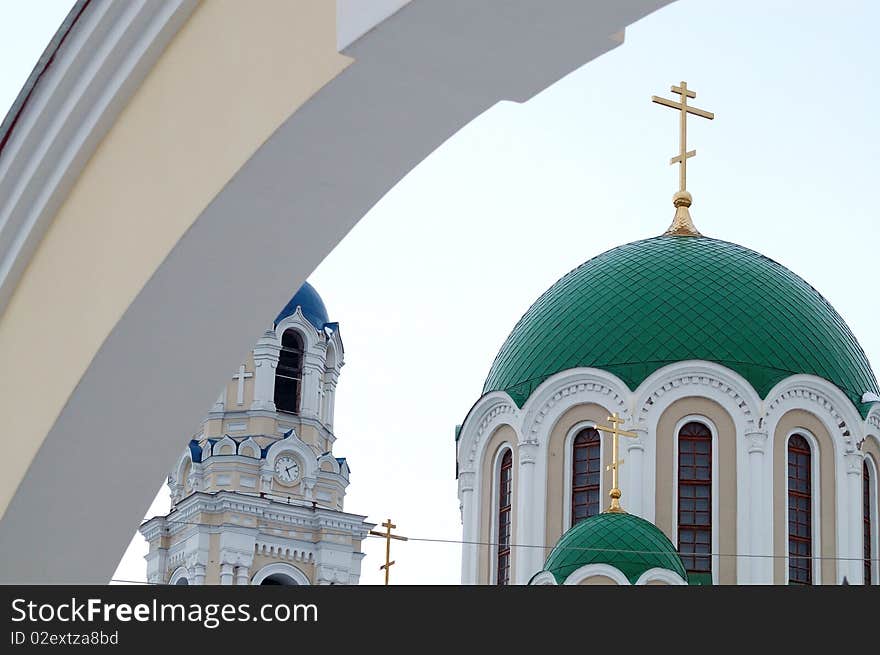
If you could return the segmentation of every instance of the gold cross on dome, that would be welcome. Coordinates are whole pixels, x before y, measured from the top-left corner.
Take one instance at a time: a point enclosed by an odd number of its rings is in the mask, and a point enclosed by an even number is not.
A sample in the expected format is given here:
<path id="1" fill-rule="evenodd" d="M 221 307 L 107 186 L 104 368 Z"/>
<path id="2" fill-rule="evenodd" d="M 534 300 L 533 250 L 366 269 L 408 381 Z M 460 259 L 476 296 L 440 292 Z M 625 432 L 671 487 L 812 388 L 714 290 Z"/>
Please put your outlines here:
<path id="1" fill-rule="evenodd" d="M 390 559 L 390 547 L 392 539 L 404 541 L 409 539 L 403 536 L 393 535 L 391 530 L 396 529 L 396 525 L 392 523 L 390 518 L 380 526 L 386 528 L 386 532 L 369 531 L 370 535 L 382 537 L 386 539 L 386 560 L 384 565 L 380 566 L 380 570 L 385 570 L 385 585 L 389 585 L 389 579 L 390 567 L 396 563 Z"/>
<path id="2" fill-rule="evenodd" d="M 612 470 L 612 488 L 609 494 L 611 501 L 608 512 L 617 513 L 621 513 L 625 510 L 621 508 L 619 500 L 621 496 L 619 485 L 618 473 L 619 467 L 624 461 L 618 457 L 619 445 L 618 438 L 621 436 L 633 438 L 638 438 L 637 434 L 625 431 L 619 429 L 623 421 L 616 412 L 606 419 L 611 423 L 612 427 L 600 426 L 596 426 L 597 431 L 598 430 L 612 435 L 612 462 L 606 470 Z"/>
<path id="3" fill-rule="evenodd" d="M 687 114 L 693 114 L 710 120 L 714 120 L 714 114 L 710 112 L 687 105 L 687 98 L 696 98 L 696 93 L 688 88 L 686 82 L 682 81 L 680 86 L 671 86 L 671 92 L 681 95 L 678 102 L 655 96 L 652 96 L 652 102 L 675 109 L 680 111 L 680 143 L 679 154 L 670 160 L 671 165 L 676 163 L 680 165 L 679 174 L 680 192 L 686 191 L 686 165 L 687 159 L 696 156 L 696 150 L 687 151 Z"/>

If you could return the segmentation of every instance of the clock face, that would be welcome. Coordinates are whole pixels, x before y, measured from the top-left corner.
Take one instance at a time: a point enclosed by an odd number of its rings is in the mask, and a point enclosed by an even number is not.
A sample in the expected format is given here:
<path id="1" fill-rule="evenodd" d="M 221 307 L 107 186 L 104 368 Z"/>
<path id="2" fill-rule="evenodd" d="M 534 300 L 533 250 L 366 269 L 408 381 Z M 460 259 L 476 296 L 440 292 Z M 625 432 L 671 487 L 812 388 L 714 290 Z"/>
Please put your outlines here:
<path id="1" fill-rule="evenodd" d="M 276 460 L 274 468 L 276 480 L 284 484 L 292 484 L 298 480 L 300 472 L 298 461 L 291 455 L 287 454 L 279 456 Z"/>

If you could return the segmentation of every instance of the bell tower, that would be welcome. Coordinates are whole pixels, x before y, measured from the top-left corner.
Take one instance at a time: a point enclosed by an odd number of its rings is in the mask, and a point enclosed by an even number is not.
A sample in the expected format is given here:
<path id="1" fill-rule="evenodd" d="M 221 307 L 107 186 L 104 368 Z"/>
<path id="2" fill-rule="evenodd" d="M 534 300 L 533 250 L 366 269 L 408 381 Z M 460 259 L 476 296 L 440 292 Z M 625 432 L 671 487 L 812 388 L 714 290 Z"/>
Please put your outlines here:
<path id="1" fill-rule="evenodd" d="M 168 515 L 151 518 L 139 528 L 151 547 L 146 557 L 148 582 L 164 584 L 357 584 L 360 575 L 361 543 L 374 525 L 342 509 L 351 471 L 346 460 L 333 454 L 335 390 L 344 361 L 344 351 L 338 323 L 329 322 L 323 301 L 311 285 L 305 283 L 267 329 L 244 361 L 230 377 L 202 423 L 200 431 L 193 435 L 167 480 L 173 506 Z"/>

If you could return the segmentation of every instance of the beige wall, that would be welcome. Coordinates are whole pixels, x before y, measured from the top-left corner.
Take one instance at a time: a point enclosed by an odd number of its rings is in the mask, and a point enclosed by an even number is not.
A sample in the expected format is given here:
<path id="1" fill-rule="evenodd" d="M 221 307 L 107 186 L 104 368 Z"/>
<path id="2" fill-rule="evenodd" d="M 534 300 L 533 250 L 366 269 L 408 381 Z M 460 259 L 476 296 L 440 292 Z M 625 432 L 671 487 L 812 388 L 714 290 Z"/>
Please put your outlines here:
<path id="1" fill-rule="evenodd" d="M 596 404 L 585 404 L 573 407 L 566 411 L 554 425 L 549 437 L 547 456 L 547 482 L 545 543 L 549 545 L 556 544 L 564 532 L 564 506 L 572 501 L 565 496 L 566 479 L 571 475 L 570 470 L 566 470 L 565 442 L 568 432 L 579 423 L 590 421 L 604 426 L 610 413 L 608 409 Z M 611 460 L 611 449 L 605 446 L 603 438 L 603 454 L 602 459 L 603 481 L 602 487 L 606 495 L 611 488 L 611 475 L 606 469 Z M 600 511 L 607 508 L 608 498 L 605 496 L 600 499 Z M 625 497 L 621 497 L 621 502 L 625 507 Z"/>
<path id="2" fill-rule="evenodd" d="M 674 434 L 677 424 L 687 416 L 695 415 L 704 416 L 713 422 L 718 431 L 717 468 L 718 479 L 712 481 L 718 490 L 718 536 L 720 554 L 736 553 L 737 496 L 736 491 L 736 429 L 733 420 L 722 406 L 711 400 L 700 398 L 684 398 L 672 404 L 662 415 L 658 424 L 656 436 L 656 508 L 655 523 L 677 547 L 677 535 L 673 533 L 673 521 L 677 508 L 674 503 L 677 481 L 673 479 L 677 454 L 674 447 Z M 718 583 L 723 584 L 736 584 L 736 557 L 722 557 L 718 563 Z"/>
<path id="3" fill-rule="evenodd" d="M 482 502 L 480 510 L 480 544 L 487 544 L 493 541 L 494 526 L 493 522 L 497 521 L 493 491 L 495 484 L 495 466 L 496 456 L 505 443 L 510 445 L 513 452 L 512 505 L 512 521 L 511 528 L 512 540 L 516 534 L 517 518 L 515 510 L 517 506 L 518 450 L 516 433 L 512 427 L 504 425 L 496 429 L 488 442 L 483 459 L 481 474 L 482 477 L 480 495 Z M 479 545 L 478 550 L 478 584 L 488 585 L 494 576 L 497 563 L 495 556 L 497 548 L 486 545 Z M 511 549 L 511 572 L 515 571 L 516 559 L 516 549 Z"/>
<path id="4" fill-rule="evenodd" d="M 102 343 L 151 275 L 202 211 L 244 163 L 291 113 L 347 66 L 350 60 L 336 52 L 335 3 L 324 0 L 262 0 L 257 11 L 252 4 L 235 0 L 214 0 L 201 4 L 167 48 L 94 153 L 35 252 L 0 321 L 0 359 L 17 377 L 0 395 L 0 412 L 7 417 L 6 440 L 14 435 L 16 448 L 6 448 L 5 475 L 0 478 L 0 508 L 3 512 L 40 445 Z M 58 322 L 46 319 L 48 306 L 52 316 L 65 316 L 64 339 L 58 339 Z"/>
<path id="5" fill-rule="evenodd" d="M 618 586 L 618 583 L 612 579 L 606 576 L 598 575 L 594 575 L 596 576 L 591 576 L 579 582 L 578 585 L 585 585 L 583 586 L 592 585 Z"/>
<path id="6" fill-rule="evenodd" d="M 786 536 L 787 520 L 787 436 L 794 431 L 805 431 L 813 435 L 819 445 L 820 481 L 813 480 L 814 489 L 818 483 L 820 490 L 820 555 L 824 558 L 821 563 L 821 582 L 825 584 L 836 584 L 836 563 L 832 558 L 836 557 L 836 487 L 833 442 L 823 423 L 815 416 L 803 410 L 793 410 L 782 417 L 773 436 L 773 489 L 774 561 L 774 584 L 785 584 L 787 574 L 785 557 L 789 551 Z"/>

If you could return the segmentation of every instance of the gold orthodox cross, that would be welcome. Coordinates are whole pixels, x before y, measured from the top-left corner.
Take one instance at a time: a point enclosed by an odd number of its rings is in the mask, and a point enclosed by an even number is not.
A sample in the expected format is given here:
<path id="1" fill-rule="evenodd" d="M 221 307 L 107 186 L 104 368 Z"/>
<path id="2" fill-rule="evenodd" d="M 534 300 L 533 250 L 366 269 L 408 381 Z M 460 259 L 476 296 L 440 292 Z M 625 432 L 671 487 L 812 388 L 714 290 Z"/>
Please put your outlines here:
<path id="1" fill-rule="evenodd" d="M 710 120 L 714 120 L 714 114 L 688 105 L 687 98 L 696 98 L 696 93 L 688 89 L 686 82 L 682 81 L 680 86 L 672 86 L 671 91 L 680 95 L 681 99 L 677 102 L 652 95 L 652 101 L 658 104 L 675 109 L 680 111 L 680 145 L 679 154 L 670 160 L 671 165 L 676 163 L 680 165 L 679 173 L 680 185 L 680 192 L 686 191 L 686 159 L 696 156 L 696 150 L 687 151 L 687 114 L 693 114 Z"/>
<path id="2" fill-rule="evenodd" d="M 404 541 L 409 539 L 403 536 L 393 535 L 391 531 L 397 527 L 389 518 L 380 526 L 386 528 L 386 532 L 369 531 L 369 535 L 379 536 L 385 538 L 386 542 L 386 560 L 384 565 L 380 566 L 380 570 L 385 570 L 385 585 L 389 585 L 389 578 L 390 568 L 395 562 L 390 560 L 390 548 L 392 539 Z"/>
<path id="3" fill-rule="evenodd" d="M 611 502 L 608 512 L 613 512 L 618 513 L 623 512 L 619 500 L 621 496 L 621 492 L 619 488 L 618 469 L 623 460 L 619 458 L 619 447 L 618 438 L 621 436 L 633 438 L 639 437 L 635 433 L 619 430 L 622 420 L 616 412 L 606 419 L 611 423 L 612 427 L 596 426 L 597 431 L 598 430 L 612 435 L 612 462 L 606 470 L 612 470 L 612 488 L 609 494 Z"/>

